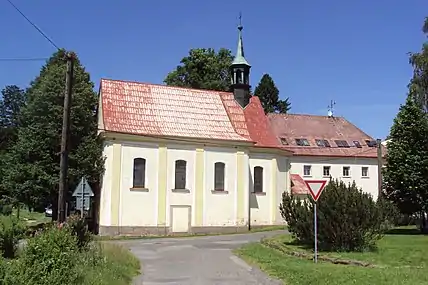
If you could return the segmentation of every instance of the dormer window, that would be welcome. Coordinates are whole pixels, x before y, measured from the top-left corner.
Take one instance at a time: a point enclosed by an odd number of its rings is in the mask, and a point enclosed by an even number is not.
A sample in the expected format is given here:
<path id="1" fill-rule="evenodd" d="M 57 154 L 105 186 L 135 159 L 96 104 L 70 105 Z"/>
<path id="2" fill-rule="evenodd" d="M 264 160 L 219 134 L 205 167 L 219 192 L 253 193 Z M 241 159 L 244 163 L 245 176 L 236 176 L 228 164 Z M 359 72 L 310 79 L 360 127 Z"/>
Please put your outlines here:
<path id="1" fill-rule="evenodd" d="M 286 138 L 282 137 L 280 137 L 281 144 L 284 145 L 288 145 L 288 142 Z"/>
<path id="2" fill-rule="evenodd" d="M 322 139 L 317 139 L 315 140 L 317 145 L 317 146 L 322 147 L 331 147 L 331 146 L 328 140 Z"/>
<path id="3" fill-rule="evenodd" d="M 359 141 L 355 140 L 353 142 L 355 147 L 359 148 L 363 148 L 362 147 Z"/>
<path id="4" fill-rule="evenodd" d="M 377 146 L 377 142 L 374 140 L 366 140 L 367 146 L 372 147 L 376 147 Z"/>
<path id="5" fill-rule="evenodd" d="M 347 141 L 345 140 L 335 140 L 336 145 L 339 147 L 344 147 L 348 148 L 350 147 Z"/>
<path id="6" fill-rule="evenodd" d="M 310 146 L 310 145 L 307 139 L 305 138 L 298 138 L 300 139 L 295 139 L 297 145 L 300 146 Z"/>

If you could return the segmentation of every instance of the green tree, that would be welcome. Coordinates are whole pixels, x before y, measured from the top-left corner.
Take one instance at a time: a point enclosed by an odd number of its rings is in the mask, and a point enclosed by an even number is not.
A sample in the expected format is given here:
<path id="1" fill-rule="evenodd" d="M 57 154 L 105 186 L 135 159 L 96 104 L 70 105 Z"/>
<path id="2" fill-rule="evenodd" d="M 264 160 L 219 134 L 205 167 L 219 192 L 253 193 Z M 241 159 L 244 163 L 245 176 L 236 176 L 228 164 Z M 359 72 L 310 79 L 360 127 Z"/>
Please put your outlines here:
<path id="1" fill-rule="evenodd" d="M 177 66 L 175 70 L 171 71 L 163 81 L 168 85 L 173 86 L 223 91 L 229 91 L 230 83 L 230 74 L 229 69 L 233 59 L 231 51 L 227 49 L 222 48 L 217 52 L 211 48 L 198 48 L 189 50 L 189 55 L 185 57 L 180 61 L 181 65 Z"/>
<path id="2" fill-rule="evenodd" d="M 290 110 L 290 106 L 289 99 L 281 100 L 279 98 L 279 91 L 274 82 L 272 78 L 269 74 L 264 74 L 261 79 L 257 87 L 255 88 L 254 95 L 259 97 L 262 105 L 264 109 L 265 113 L 286 113 Z"/>
<path id="3" fill-rule="evenodd" d="M 9 85 L 4 88 L 1 92 L 2 96 L 0 100 L 0 152 L 6 149 L 8 145 L 12 143 L 16 140 L 19 123 L 20 110 L 25 104 L 26 98 L 24 90 L 15 85 Z"/>
<path id="4" fill-rule="evenodd" d="M 425 112 L 428 112 L 428 42 L 425 42 L 422 47 L 421 51 L 417 53 L 411 53 L 410 56 L 409 61 L 412 66 L 414 70 L 412 79 L 409 85 L 410 94 L 415 98 L 417 102 L 421 105 Z M 425 20 L 422 30 L 424 34 L 428 37 L 428 16 Z"/>
<path id="5" fill-rule="evenodd" d="M 395 202 L 402 213 L 409 214 L 419 213 L 428 211 L 428 121 L 427 114 L 420 107 L 412 95 L 409 94 L 404 105 L 402 104 L 390 130 L 390 141 L 388 144 L 388 150 L 386 158 L 386 167 L 383 174 L 385 194 L 387 198 Z"/>
<path id="6" fill-rule="evenodd" d="M 62 123 L 65 79 L 66 68 L 65 51 L 61 50 L 55 53 L 42 68 L 40 74 L 31 84 L 27 92 L 27 105 L 21 110 L 22 124 L 18 133 L 18 139 L 11 150 L 11 161 L 7 167 L 6 180 L 7 188 L 14 192 L 11 195 L 31 208 L 42 208 L 49 203 L 53 203 L 54 220 L 56 216 L 56 211 L 59 176 L 60 147 Z M 72 99 L 69 144 L 69 194 L 78 181 L 84 174 L 92 184 L 98 184 L 103 168 L 102 143 L 97 136 L 97 95 L 93 90 L 94 84 L 90 81 L 90 77 L 76 56 L 74 67 L 73 94 Z"/>

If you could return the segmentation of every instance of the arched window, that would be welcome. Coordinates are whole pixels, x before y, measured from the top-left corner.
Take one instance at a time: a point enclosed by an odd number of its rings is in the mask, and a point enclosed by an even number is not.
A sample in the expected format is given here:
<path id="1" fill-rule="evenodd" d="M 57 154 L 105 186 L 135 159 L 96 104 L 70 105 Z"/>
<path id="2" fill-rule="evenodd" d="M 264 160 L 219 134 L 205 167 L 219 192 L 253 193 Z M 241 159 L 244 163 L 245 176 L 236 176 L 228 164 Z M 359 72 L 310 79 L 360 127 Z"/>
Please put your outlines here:
<path id="1" fill-rule="evenodd" d="M 186 161 L 182 160 L 177 160 L 175 163 L 175 189 L 186 189 Z"/>
<path id="2" fill-rule="evenodd" d="M 255 166 L 257 167 L 254 167 L 254 192 L 257 193 L 262 193 L 263 191 L 263 168 L 259 166 Z"/>
<path id="3" fill-rule="evenodd" d="M 217 162 L 215 163 L 214 174 L 214 190 L 217 191 L 223 191 L 225 188 L 225 163 L 221 162 Z"/>
<path id="4" fill-rule="evenodd" d="M 146 160 L 142 158 L 136 158 L 134 159 L 133 172 L 133 188 L 145 188 L 145 180 L 146 164 Z"/>

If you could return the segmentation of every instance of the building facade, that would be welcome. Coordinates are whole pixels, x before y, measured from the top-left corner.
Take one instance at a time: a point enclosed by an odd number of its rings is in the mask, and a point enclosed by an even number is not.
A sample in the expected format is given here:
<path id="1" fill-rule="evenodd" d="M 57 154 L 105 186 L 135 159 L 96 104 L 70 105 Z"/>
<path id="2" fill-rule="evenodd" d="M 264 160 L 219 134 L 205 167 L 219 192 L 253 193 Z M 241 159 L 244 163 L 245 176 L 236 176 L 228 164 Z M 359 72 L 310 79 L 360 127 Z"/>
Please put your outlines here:
<path id="1" fill-rule="evenodd" d="M 187 233 L 233 232 L 247 229 L 249 225 L 256 226 L 282 224 L 279 208 L 282 193 L 290 189 L 289 169 L 291 152 L 283 147 L 271 131 L 259 99 L 250 95 L 249 75 L 250 66 L 244 56 L 242 41 L 242 26 L 240 26 L 237 52 L 230 69 L 232 79 L 231 92 L 211 91 L 106 79 L 101 80 L 99 110 L 99 133 L 104 139 L 105 171 L 101 187 L 98 223 L 100 235 L 131 235 Z"/>
<path id="2" fill-rule="evenodd" d="M 371 194 L 375 200 L 378 196 L 378 169 L 377 146 L 376 141 L 357 127 L 342 117 L 293 114 L 269 114 L 268 118 L 272 129 L 284 147 L 293 152 L 290 172 L 293 186 L 292 190 L 294 194 L 304 195 L 309 192 L 303 180 L 326 180 L 332 178 L 351 183 L 355 181 L 356 185 L 365 192 Z M 386 150 L 382 145 L 383 154 Z"/>

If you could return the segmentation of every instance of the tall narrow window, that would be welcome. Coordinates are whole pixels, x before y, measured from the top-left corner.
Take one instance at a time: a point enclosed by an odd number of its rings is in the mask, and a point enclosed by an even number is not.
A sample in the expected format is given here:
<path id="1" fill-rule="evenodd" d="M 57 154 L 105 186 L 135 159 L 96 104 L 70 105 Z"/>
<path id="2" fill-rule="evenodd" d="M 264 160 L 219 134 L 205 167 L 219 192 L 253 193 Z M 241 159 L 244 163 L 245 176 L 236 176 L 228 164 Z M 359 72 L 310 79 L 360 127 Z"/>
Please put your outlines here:
<path id="1" fill-rule="evenodd" d="M 133 188 L 145 188 L 145 180 L 146 164 L 146 160 L 142 158 L 136 158 L 134 159 L 133 172 Z"/>
<path id="2" fill-rule="evenodd" d="M 182 160 L 177 160 L 175 163 L 175 189 L 186 189 L 186 161 Z"/>
<path id="3" fill-rule="evenodd" d="M 225 187 L 225 164 L 221 162 L 217 162 L 215 163 L 214 184 L 215 182 L 214 189 L 216 191 L 223 191 Z"/>
<path id="4" fill-rule="evenodd" d="M 343 177 L 350 177 L 350 167 L 348 166 L 344 166 L 343 169 Z"/>
<path id="5" fill-rule="evenodd" d="M 257 167 L 254 167 L 254 192 L 257 193 L 262 193 L 263 191 L 263 168 L 259 166 L 255 166 Z"/>
<path id="6" fill-rule="evenodd" d="M 304 170 L 303 168 L 304 172 L 304 176 L 311 176 L 311 165 L 304 165 Z"/>

